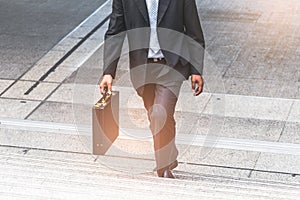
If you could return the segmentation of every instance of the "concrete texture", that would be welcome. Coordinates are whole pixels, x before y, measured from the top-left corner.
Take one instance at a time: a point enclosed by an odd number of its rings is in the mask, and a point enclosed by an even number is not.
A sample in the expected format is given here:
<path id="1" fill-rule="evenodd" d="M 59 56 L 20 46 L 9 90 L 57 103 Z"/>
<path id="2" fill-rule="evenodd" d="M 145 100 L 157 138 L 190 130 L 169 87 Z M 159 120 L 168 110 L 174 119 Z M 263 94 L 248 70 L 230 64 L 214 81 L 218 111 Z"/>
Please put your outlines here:
<path id="1" fill-rule="evenodd" d="M 300 101 L 298 100 L 296 101 L 294 101 L 294 103 L 291 109 L 290 116 L 289 114 L 289 119 L 287 120 L 294 122 L 300 122 Z"/>
<path id="2" fill-rule="evenodd" d="M 66 104 L 51 102 L 46 102 L 41 105 L 38 110 L 33 113 L 29 118 L 31 120 L 47 121 L 52 122 L 68 123 L 72 123 L 74 122 L 73 115 L 72 104 Z"/>
<path id="3" fill-rule="evenodd" d="M 59 85 L 56 83 L 40 83 L 39 87 L 28 94 L 29 95 L 25 94 L 35 83 L 36 82 L 28 81 L 18 81 L 8 89 L 2 96 L 2 97 L 9 98 L 14 98 L 30 100 L 44 100 L 51 92 L 55 90 L 55 88 Z"/>
<path id="4" fill-rule="evenodd" d="M 79 152 L 83 152 L 90 153 L 91 150 L 86 143 L 81 142 L 81 138 L 83 142 L 84 141 L 91 140 L 91 138 L 83 138 L 83 136 L 80 136 L 75 133 L 70 134 L 70 132 L 65 131 L 64 134 L 52 133 L 40 131 L 13 130 L 13 129 L 0 129 L 1 141 L 1 145 L 16 146 L 31 148 L 35 148 L 55 150 Z"/>
<path id="5" fill-rule="evenodd" d="M 49 98 L 48 100 L 50 101 L 59 102 L 68 103 L 72 103 L 73 101 L 73 95 L 74 87 L 76 87 L 76 85 L 72 84 L 62 84 Z"/>
<path id="6" fill-rule="evenodd" d="M 70 68 L 58 67 L 54 72 L 50 73 L 50 74 L 45 80 L 45 82 L 54 82 L 59 83 L 63 82 L 66 78 L 67 77 L 69 77 L 75 70 L 76 72 L 76 68 Z"/>
<path id="7" fill-rule="evenodd" d="M 220 68 L 220 72 L 224 75 L 223 79 L 226 87 L 226 92 L 232 94 L 236 94 L 288 98 L 295 98 L 298 89 L 293 85 L 298 85 L 299 51 L 298 53 L 299 39 L 299 20 L 299 14 L 297 11 L 300 6 L 298 1 L 291 1 L 286 4 L 284 0 L 272 1 L 247 1 L 239 2 L 235 1 L 228 4 L 219 0 L 213 1 L 199 1 L 200 13 L 203 23 L 205 36 L 208 38 L 208 50 L 213 59 Z M 220 67 L 223 63 L 225 67 Z M 227 51 L 221 51 L 222 49 Z"/>
<path id="8" fill-rule="evenodd" d="M 6 118 L 23 119 L 32 111 L 37 107 L 40 102 L 38 101 L 27 101 L 8 99 L 2 99 L 1 97 L 0 102 L 0 106 L 1 104 L 0 111 L 0 117 L 2 118 Z"/>
<path id="9" fill-rule="evenodd" d="M 225 118 L 223 128 L 219 135 L 220 136 L 233 138 L 237 138 L 252 139 L 266 141 L 278 141 L 284 125 L 284 122 L 265 120 L 252 119 L 234 118 Z"/>
<path id="10" fill-rule="evenodd" d="M 141 174 L 124 173 L 110 169 L 94 161 L 93 157 L 89 155 L 75 155 L 70 153 L 35 150 L 28 150 L 20 148 L 0 148 L 1 164 L 1 185 L 0 194 L 2 198 L 24 199 L 52 198 L 65 198 L 80 199 L 84 198 L 93 199 L 120 199 L 124 198 L 133 199 L 141 199 L 146 195 L 151 199 L 164 199 L 168 198 L 177 199 L 193 199 L 202 198 L 210 200 L 215 199 L 247 199 L 256 200 L 258 199 L 275 200 L 284 198 L 289 200 L 296 199 L 299 194 L 298 186 L 288 185 L 284 185 L 280 183 L 267 184 L 266 182 L 245 181 L 246 179 L 237 180 L 211 176 L 204 176 L 197 174 L 194 179 L 191 175 L 187 176 L 181 173 L 176 174 L 179 179 L 173 180 L 160 179 L 153 177 L 153 173 Z"/>
<path id="11" fill-rule="evenodd" d="M 8 89 L 6 88 L 14 82 L 11 80 L 0 80 L 0 93 L 4 92 L 5 89 Z"/>
<path id="12" fill-rule="evenodd" d="M 287 123 L 284 128 L 284 130 L 281 137 L 279 141 L 282 142 L 286 142 L 291 143 L 300 144 L 300 124 L 298 123 Z"/>
<path id="13" fill-rule="evenodd" d="M 296 175 L 297 176 L 290 174 L 273 173 L 259 172 L 255 171 L 251 173 L 251 177 L 250 178 L 258 180 L 264 180 L 268 181 L 271 180 L 286 183 L 295 183 L 299 184 L 300 180 L 300 177 Z"/>
<path id="14" fill-rule="evenodd" d="M 23 67 L 26 66 L 26 63 L 1 63 L 0 74 L 0 78 L 3 79 L 8 79 L 13 80 L 17 78 L 22 76 L 29 68 L 27 65 L 27 67 Z"/>
<path id="15" fill-rule="evenodd" d="M 200 176 L 205 174 L 205 175 L 229 177 L 242 178 L 247 178 L 250 172 L 250 170 L 245 170 L 237 169 L 231 168 L 233 169 L 228 168 L 211 166 L 199 165 L 192 165 L 185 163 L 181 163 L 183 164 L 179 164 L 178 168 L 176 168 L 176 171 L 181 171 L 186 173 L 187 174 L 196 175 L 200 175 Z"/>
<path id="16" fill-rule="evenodd" d="M 180 161 L 184 162 L 199 163 L 208 165 L 233 167 L 238 168 L 244 168 L 253 169 L 256 161 L 259 156 L 259 153 L 255 152 L 239 151 L 235 150 L 223 149 L 218 149 L 211 147 L 199 147 L 191 146 L 188 148 L 184 147 L 182 149 L 186 151 L 185 152 L 181 152 L 181 154 L 179 158 Z M 179 149 L 181 149 L 181 144 L 180 146 L 179 144 Z"/>
<path id="17" fill-rule="evenodd" d="M 300 160 L 299 156 L 293 155 L 274 154 L 262 153 L 259 157 L 259 158 L 256 164 L 255 169 L 270 171 L 291 173 L 294 174 L 299 174 L 299 168 Z"/>
<path id="18" fill-rule="evenodd" d="M 224 115 L 228 117 L 239 117 L 248 118 L 276 120 L 285 121 L 288 119 L 290 109 L 293 104 L 294 100 L 288 99 L 276 99 L 270 98 L 256 97 L 236 95 L 215 95 L 215 98 L 211 99 L 203 113 L 208 114 L 217 114 Z M 217 103 L 220 97 L 221 103 Z"/>
<path id="19" fill-rule="evenodd" d="M 64 56 L 66 52 L 62 51 L 55 51 L 51 50 L 41 59 L 35 64 L 33 68 L 32 68 L 24 74 L 21 78 L 21 80 L 27 80 L 38 81 L 58 60 Z"/>

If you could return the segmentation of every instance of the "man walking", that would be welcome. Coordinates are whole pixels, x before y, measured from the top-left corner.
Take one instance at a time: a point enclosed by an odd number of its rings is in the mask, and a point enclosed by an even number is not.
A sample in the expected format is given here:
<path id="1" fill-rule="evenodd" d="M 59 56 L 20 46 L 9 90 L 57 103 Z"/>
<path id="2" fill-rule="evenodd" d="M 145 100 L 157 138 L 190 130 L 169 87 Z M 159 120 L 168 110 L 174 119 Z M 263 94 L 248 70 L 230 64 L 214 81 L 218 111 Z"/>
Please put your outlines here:
<path id="1" fill-rule="evenodd" d="M 142 97 L 145 108 L 148 113 L 148 118 L 150 122 L 150 127 L 153 137 L 156 162 L 156 170 L 159 177 L 174 178 L 171 170 L 178 166 L 177 160 L 178 152 L 175 143 L 175 122 L 174 115 L 178 94 L 183 81 L 191 75 L 192 87 L 195 96 L 199 95 L 202 91 L 203 87 L 203 82 L 201 74 L 203 68 L 204 46 L 205 46 L 203 34 L 198 15 L 195 0 L 113 0 L 113 9 L 110 19 L 109 27 L 105 35 L 104 62 L 104 71 L 102 80 L 100 84 L 100 90 L 103 94 L 106 88 L 111 91 L 125 35 L 127 35 L 130 48 L 129 56 L 130 60 L 131 79 L 138 95 Z M 190 38 L 196 45 L 187 45 L 187 41 L 186 37 Z M 194 58 L 201 59 L 201 62 L 191 62 Z M 142 65 L 145 70 L 135 70 Z M 197 45 L 202 48 L 194 50 Z"/>

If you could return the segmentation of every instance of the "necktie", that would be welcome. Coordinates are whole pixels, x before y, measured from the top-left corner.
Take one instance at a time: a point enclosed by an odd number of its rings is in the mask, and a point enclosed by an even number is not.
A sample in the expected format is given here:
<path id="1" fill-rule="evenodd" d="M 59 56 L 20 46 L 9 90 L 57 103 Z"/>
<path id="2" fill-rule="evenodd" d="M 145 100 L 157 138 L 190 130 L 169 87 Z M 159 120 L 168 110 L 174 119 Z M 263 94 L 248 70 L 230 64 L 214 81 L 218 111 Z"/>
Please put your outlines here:
<path id="1" fill-rule="evenodd" d="M 157 34 L 157 24 L 158 6 L 158 0 L 150 0 L 149 14 L 150 24 L 151 31 L 150 32 L 150 44 L 149 46 L 151 50 L 155 53 L 158 53 L 160 49 Z"/>

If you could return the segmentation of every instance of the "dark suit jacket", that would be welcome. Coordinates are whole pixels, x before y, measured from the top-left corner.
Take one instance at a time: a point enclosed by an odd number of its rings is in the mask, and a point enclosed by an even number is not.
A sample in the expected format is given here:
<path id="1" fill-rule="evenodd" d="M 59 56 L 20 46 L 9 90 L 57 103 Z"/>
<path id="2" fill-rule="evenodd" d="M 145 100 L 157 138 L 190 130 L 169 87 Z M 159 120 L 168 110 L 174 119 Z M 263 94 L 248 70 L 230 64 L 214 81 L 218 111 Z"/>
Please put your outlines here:
<path id="1" fill-rule="evenodd" d="M 204 48 L 205 46 L 203 34 L 196 6 L 195 0 L 159 0 L 158 19 L 157 25 L 158 29 L 158 38 L 160 46 L 167 62 L 168 66 L 174 67 L 187 78 L 191 74 L 201 74 L 203 66 Z M 111 74 L 114 78 L 124 39 L 126 34 L 129 42 L 129 48 L 130 68 L 145 64 L 147 60 L 150 36 L 150 26 L 147 8 L 145 0 L 113 0 L 113 8 L 108 29 L 105 35 L 104 56 L 104 74 Z M 188 46 L 191 40 L 187 41 L 186 36 L 191 39 L 195 43 L 202 48 Z M 190 62 L 195 58 L 202 61 Z M 191 63 L 196 63 L 197 66 L 191 66 Z M 177 65 L 179 61 L 182 65 Z"/>

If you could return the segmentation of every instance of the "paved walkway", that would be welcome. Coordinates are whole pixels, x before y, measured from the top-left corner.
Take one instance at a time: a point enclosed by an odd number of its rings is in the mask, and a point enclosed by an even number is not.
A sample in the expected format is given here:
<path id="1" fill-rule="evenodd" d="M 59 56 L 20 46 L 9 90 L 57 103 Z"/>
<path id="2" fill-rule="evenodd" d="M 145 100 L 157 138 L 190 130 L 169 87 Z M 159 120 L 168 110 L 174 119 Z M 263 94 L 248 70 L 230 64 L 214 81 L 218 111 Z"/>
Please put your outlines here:
<path id="1" fill-rule="evenodd" d="M 215 184 L 212 188 L 219 188 L 225 182 L 226 192 L 231 182 L 235 187 L 241 183 L 233 180 L 240 179 L 252 185 L 241 189 L 246 192 L 235 198 L 236 190 L 231 188 L 223 199 L 245 199 L 253 187 L 264 191 L 248 198 L 277 199 L 276 195 L 267 197 L 265 190 L 273 191 L 279 184 L 283 187 L 278 199 L 285 197 L 295 200 L 300 180 L 300 145 L 299 54 L 299 16 L 300 3 L 295 0 L 287 2 L 283 0 L 270 1 L 252 0 L 226 2 L 221 0 L 197 1 L 207 44 L 208 53 L 205 62 L 205 75 L 206 85 L 205 92 L 198 98 L 194 98 L 191 93 L 189 82 L 184 83 L 176 110 L 178 134 L 177 141 L 180 152 L 179 166 L 175 172 L 180 181 L 172 183 L 180 188 L 184 184 L 198 185 L 207 177 L 215 177 L 206 181 Z M 101 45 L 107 25 L 107 17 L 111 10 L 111 2 L 91 1 L 88 5 L 84 2 L 67 4 L 63 2 L 62 7 L 57 8 L 57 2 L 46 3 L 42 2 L 36 5 L 42 10 L 48 8 L 49 16 L 39 13 L 24 14 L 27 22 L 35 16 L 43 16 L 49 23 L 44 23 L 43 18 L 35 21 L 36 34 L 30 35 L 25 23 L 14 30 L 23 30 L 24 34 L 12 33 L 12 28 L 3 29 L 10 24 L 1 27 L 0 42 L 1 59 L 0 76 L 0 143 L 3 160 L 3 170 L 9 169 L 17 163 L 10 163 L 16 156 L 20 161 L 20 166 L 27 162 L 27 152 L 33 152 L 31 159 L 41 159 L 41 163 L 48 158 L 49 151 L 62 157 L 59 162 L 69 163 L 65 156 L 72 159 L 81 156 L 82 162 L 91 162 L 89 157 L 83 156 L 91 151 L 90 108 L 99 97 L 97 82 L 101 74 Z M 114 148 L 110 150 L 107 157 L 100 157 L 96 167 L 108 173 L 103 178 L 112 184 L 125 173 L 115 174 L 114 170 L 121 170 L 127 174 L 133 171 L 142 171 L 141 183 L 146 180 L 150 188 L 153 181 L 157 181 L 150 172 L 154 164 L 151 139 L 146 116 L 141 100 L 137 97 L 130 84 L 127 62 L 121 62 L 115 84 L 115 89 L 121 91 L 120 118 L 121 134 Z M 18 187 L 24 187 L 22 172 L 26 176 L 32 175 L 30 171 L 17 168 L 6 172 L 20 181 L 20 185 L 11 178 L 3 179 L 2 185 L 8 184 L 12 192 L 10 196 L 3 188 L 2 194 L 6 197 L 30 197 L 18 192 Z M 55 183 L 43 173 L 42 177 L 33 177 L 34 181 L 42 179 L 47 182 L 41 190 L 47 192 Z M 202 188 L 196 193 L 210 200 L 215 191 L 218 196 L 221 191 L 209 189 L 209 195 L 204 191 L 209 188 Z M 8 3 L 4 1 L 0 3 L 11 9 L 21 6 L 26 8 L 29 4 L 14 2 Z M 78 13 L 71 21 L 67 18 L 58 23 L 53 13 L 74 16 L 74 12 Z M 127 177 L 122 184 L 133 184 L 129 192 L 137 185 L 132 183 L 138 180 Z M 52 19 L 54 27 L 48 35 L 44 32 Z M 27 188 L 33 194 L 41 194 L 36 189 L 39 184 Z M 84 177 L 91 173 L 88 169 L 81 175 L 74 172 L 76 176 Z M 67 195 L 69 188 L 59 184 L 64 190 L 60 195 Z M 95 188 L 91 187 L 77 195 L 84 195 Z M 51 174 L 64 177 L 56 170 Z M 40 164 L 35 166 L 47 168 L 49 163 L 44 165 Z M 292 195 L 288 196 L 288 188 L 292 188 Z M 112 170 L 103 167 L 100 163 L 108 165 Z M 120 192 L 119 188 L 108 191 Z M 96 187 L 101 187 L 104 183 L 99 183 Z M 16 15 L 16 22 L 21 18 Z M 121 162 L 128 165 L 119 166 Z M 72 176 L 65 173 L 66 178 Z M 129 195 L 126 191 L 121 195 Z M 121 199 L 118 195 L 112 197 Z M 155 199 L 163 198 L 158 195 Z M 78 24 L 86 18 L 85 22 Z"/>

